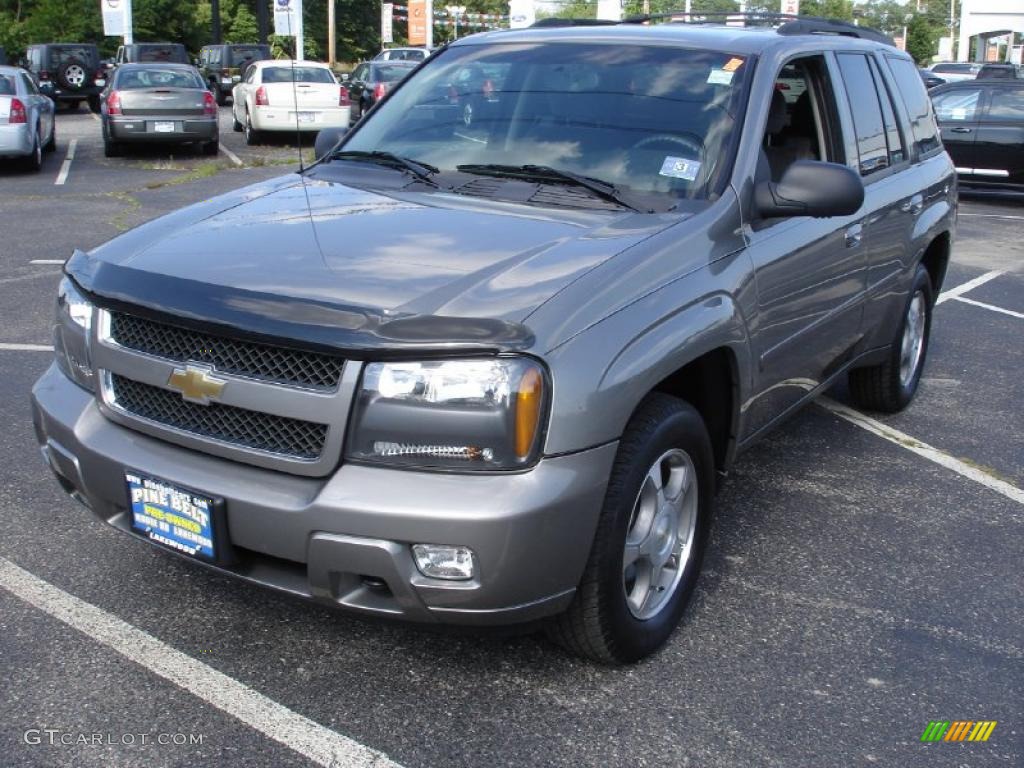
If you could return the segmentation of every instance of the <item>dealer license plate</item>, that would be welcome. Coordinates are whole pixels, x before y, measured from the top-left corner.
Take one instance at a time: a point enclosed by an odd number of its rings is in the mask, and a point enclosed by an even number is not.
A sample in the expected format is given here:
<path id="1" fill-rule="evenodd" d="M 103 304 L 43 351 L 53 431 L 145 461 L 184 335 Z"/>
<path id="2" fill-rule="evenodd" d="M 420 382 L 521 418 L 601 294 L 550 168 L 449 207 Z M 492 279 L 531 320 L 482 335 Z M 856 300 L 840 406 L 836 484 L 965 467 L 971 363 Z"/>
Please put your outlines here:
<path id="1" fill-rule="evenodd" d="M 175 131 L 175 122 L 167 122 L 159 121 L 153 123 L 153 128 L 154 132 L 163 133 L 171 133 Z"/>
<path id="2" fill-rule="evenodd" d="M 214 499 L 175 486 L 162 480 L 127 471 L 125 476 L 130 504 L 132 528 L 157 543 L 195 557 L 212 560 L 216 557 L 216 544 L 214 540 L 214 520 L 215 508 Z"/>

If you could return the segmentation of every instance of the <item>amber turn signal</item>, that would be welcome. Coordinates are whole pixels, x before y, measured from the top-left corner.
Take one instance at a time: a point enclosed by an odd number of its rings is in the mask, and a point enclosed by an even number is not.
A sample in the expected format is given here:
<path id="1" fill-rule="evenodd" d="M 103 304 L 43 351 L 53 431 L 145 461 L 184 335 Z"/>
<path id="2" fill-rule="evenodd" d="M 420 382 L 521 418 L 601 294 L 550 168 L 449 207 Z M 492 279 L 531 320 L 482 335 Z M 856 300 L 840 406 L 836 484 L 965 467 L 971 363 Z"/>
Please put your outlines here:
<path id="1" fill-rule="evenodd" d="M 516 398 L 515 423 L 515 452 L 518 459 L 525 460 L 530 456 L 538 428 L 543 397 L 543 376 L 537 368 L 531 368 L 526 371 L 521 380 Z"/>

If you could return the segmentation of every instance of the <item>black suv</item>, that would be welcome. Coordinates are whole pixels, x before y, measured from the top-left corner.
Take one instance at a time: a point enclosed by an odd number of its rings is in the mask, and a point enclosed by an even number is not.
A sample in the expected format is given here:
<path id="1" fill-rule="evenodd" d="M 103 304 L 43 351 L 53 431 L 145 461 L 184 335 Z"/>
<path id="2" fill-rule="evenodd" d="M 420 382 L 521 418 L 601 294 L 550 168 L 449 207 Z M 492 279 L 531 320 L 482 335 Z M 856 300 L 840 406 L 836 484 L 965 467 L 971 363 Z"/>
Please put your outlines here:
<path id="1" fill-rule="evenodd" d="M 190 63 L 185 46 L 179 43 L 155 42 L 157 43 L 142 43 L 119 46 L 115 60 L 115 66 L 126 63 L 175 63 L 186 64 Z"/>
<path id="2" fill-rule="evenodd" d="M 273 58 L 269 46 L 257 44 L 223 44 L 203 47 L 196 63 L 204 79 L 215 96 L 218 104 L 225 105 L 234 85 L 238 83 L 251 62 Z"/>
<path id="3" fill-rule="evenodd" d="M 107 73 L 101 62 L 96 45 L 84 43 L 31 44 L 26 51 L 26 67 L 42 92 L 58 104 L 63 103 L 75 109 L 83 100 L 87 101 L 91 110 L 99 112 L 99 95 L 105 86 Z"/>
<path id="4" fill-rule="evenodd" d="M 968 186 L 1024 189 L 1024 80 L 979 79 L 938 86 L 930 92 L 944 144 L 954 162 L 959 179 Z"/>

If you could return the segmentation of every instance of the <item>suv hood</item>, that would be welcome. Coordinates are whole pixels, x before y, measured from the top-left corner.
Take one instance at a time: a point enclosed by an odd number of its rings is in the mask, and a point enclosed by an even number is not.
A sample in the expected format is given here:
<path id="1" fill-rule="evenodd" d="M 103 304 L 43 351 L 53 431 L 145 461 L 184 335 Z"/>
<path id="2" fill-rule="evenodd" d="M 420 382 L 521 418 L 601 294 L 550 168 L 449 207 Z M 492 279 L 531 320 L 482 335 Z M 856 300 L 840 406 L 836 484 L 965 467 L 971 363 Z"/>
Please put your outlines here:
<path id="1" fill-rule="evenodd" d="M 180 318 L 185 324 L 217 324 L 248 332 L 355 351 L 383 346 L 475 346 L 524 349 L 532 345 L 532 334 L 521 323 L 534 309 L 587 271 L 680 219 L 680 215 L 640 215 L 631 213 L 530 207 L 441 193 L 373 192 L 330 181 L 305 180 L 293 175 L 246 188 L 184 209 L 118 237 L 89 254 L 77 252 L 65 269 L 101 304 L 125 304 Z"/>

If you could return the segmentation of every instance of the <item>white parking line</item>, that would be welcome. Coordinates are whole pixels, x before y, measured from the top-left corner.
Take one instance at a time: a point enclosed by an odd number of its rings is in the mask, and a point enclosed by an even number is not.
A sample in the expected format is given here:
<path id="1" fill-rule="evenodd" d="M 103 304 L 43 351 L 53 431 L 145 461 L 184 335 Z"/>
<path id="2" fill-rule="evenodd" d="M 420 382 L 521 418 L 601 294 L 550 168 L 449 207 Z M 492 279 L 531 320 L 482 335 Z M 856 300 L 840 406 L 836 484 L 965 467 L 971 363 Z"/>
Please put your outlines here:
<path id="1" fill-rule="evenodd" d="M 47 345 L 14 343 L 0 343 L 0 351 L 45 351 L 52 352 L 54 347 Z"/>
<path id="2" fill-rule="evenodd" d="M 336 767 L 400 768 L 384 755 L 290 710 L 238 681 L 183 653 L 98 607 L 84 601 L 39 578 L 0 556 L 0 586 L 27 603 L 64 623 L 142 667 L 182 688 L 202 700 L 320 765 Z"/>
<path id="3" fill-rule="evenodd" d="M 97 122 L 101 122 L 101 118 L 100 117 L 97 113 L 93 112 L 90 111 L 89 113 L 92 118 Z"/>
<path id="4" fill-rule="evenodd" d="M 30 260 L 29 264 L 38 265 L 64 265 L 66 260 L 62 259 L 36 259 L 34 260 Z"/>
<path id="5" fill-rule="evenodd" d="M 55 185 L 64 185 L 67 179 L 70 170 L 71 164 L 74 158 L 77 146 L 78 139 L 72 139 L 69 143 L 67 154 L 55 181 Z"/>
<path id="6" fill-rule="evenodd" d="M 887 425 L 873 419 L 857 411 L 826 397 L 822 397 L 817 400 L 818 404 L 843 419 L 931 461 L 957 473 L 1024 506 L 1024 490 L 996 477 Z"/>
<path id="7" fill-rule="evenodd" d="M 954 300 L 967 304 L 1014 317 L 1024 319 L 1024 314 L 993 305 L 966 298 L 967 297 L 957 296 Z"/>
<path id="8" fill-rule="evenodd" d="M 220 150 L 236 165 L 240 167 L 244 164 L 239 157 L 224 145 L 220 143 Z"/>
<path id="9" fill-rule="evenodd" d="M 1012 220 L 1024 220 L 1024 216 L 1000 214 L 969 213 L 968 213 L 959 213 L 958 216 L 968 216 L 992 218 Z"/>
<path id="10" fill-rule="evenodd" d="M 956 298 L 969 291 L 1003 274 L 1005 271 L 998 270 L 994 270 L 968 281 L 960 286 L 955 287 L 943 292 L 935 303 L 940 304 L 951 299 Z"/>

